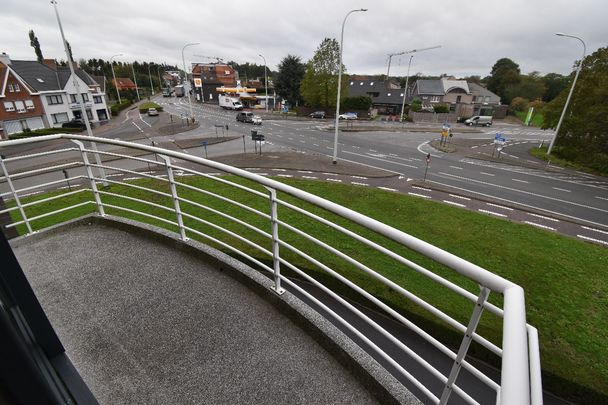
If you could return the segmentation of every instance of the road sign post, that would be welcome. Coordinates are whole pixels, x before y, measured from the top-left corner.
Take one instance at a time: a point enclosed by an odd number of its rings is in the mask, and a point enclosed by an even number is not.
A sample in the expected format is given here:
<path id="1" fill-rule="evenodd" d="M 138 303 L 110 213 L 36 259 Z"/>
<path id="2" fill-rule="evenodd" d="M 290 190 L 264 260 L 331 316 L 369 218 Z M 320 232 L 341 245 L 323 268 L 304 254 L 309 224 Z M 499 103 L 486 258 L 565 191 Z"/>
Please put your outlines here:
<path id="1" fill-rule="evenodd" d="M 431 160 L 431 156 L 429 152 L 426 157 L 426 165 L 424 177 L 424 182 L 426 182 L 427 174 L 429 166 Z"/>
<path id="2" fill-rule="evenodd" d="M 203 141 L 202 144 L 204 148 L 205 153 L 205 157 L 206 159 L 208 158 L 207 149 L 208 142 L 207 141 Z"/>
<path id="3" fill-rule="evenodd" d="M 68 173 L 66 169 L 63 169 L 62 171 L 66 180 L 66 181 L 68 188 L 69 191 L 73 191 L 71 189 L 71 186 L 68 179 L 69 179 L 69 177 Z"/>

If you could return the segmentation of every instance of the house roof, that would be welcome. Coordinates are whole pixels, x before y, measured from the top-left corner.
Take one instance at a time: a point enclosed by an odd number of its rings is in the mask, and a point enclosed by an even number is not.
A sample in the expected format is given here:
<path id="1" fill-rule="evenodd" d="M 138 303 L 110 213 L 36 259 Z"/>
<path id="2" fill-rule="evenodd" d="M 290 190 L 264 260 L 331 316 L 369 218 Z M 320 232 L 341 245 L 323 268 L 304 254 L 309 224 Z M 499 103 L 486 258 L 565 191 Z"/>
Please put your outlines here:
<path id="1" fill-rule="evenodd" d="M 475 95 L 486 96 L 494 97 L 499 99 L 500 97 L 486 88 L 478 84 L 474 83 L 469 83 L 469 86 L 471 90 L 471 93 Z"/>
<path id="2" fill-rule="evenodd" d="M 36 61 L 28 61 L 12 60 L 10 66 L 26 83 L 36 91 L 50 91 L 64 89 L 60 87 L 57 72 L 49 67 Z"/>
<path id="3" fill-rule="evenodd" d="M 100 87 L 101 92 L 104 93 L 106 92 L 106 80 L 105 76 L 91 76 L 95 83 L 97 83 Z"/>
<path id="4" fill-rule="evenodd" d="M 444 94 L 446 94 L 450 91 L 454 89 L 460 89 L 464 90 L 467 94 L 470 94 L 470 91 L 467 82 L 463 80 L 456 80 L 442 79 L 441 82 L 443 86 L 444 92 Z"/>
<path id="5" fill-rule="evenodd" d="M 355 78 L 351 78 L 347 84 L 349 97 L 366 96 L 371 96 L 373 104 L 401 104 L 403 101 L 403 93 L 404 89 L 398 88 L 390 88 L 391 82 L 372 80 L 355 80 Z M 377 93 L 377 96 L 369 93 Z"/>
<path id="6" fill-rule="evenodd" d="M 134 82 L 129 78 L 121 77 L 117 77 L 115 82 L 117 85 L 117 87 L 124 88 L 135 88 L 136 86 Z"/>
<path id="7" fill-rule="evenodd" d="M 439 95 L 443 95 L 445 94 L 443 85 L 440 80 L 416 80 L 417 94 Z"/>

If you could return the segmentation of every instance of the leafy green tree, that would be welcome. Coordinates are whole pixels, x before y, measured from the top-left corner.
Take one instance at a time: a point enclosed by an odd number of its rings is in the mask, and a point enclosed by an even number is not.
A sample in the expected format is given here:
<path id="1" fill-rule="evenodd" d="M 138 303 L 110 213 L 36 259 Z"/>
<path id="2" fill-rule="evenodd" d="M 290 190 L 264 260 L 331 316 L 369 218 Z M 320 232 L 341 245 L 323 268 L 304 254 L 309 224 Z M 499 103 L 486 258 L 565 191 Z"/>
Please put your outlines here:
<path id="1" fill-rule="evenodd" d="M 325 38 L 318 47 L 313 57 L 307 64 L 306 72 L 300 86 L 300 90 L 306 104 L 310 106 L 321 107 L 333 107 L 336 105 L 337 87 L 337 83 L 339 68 L 339 58 L 340 50 L 338 42 L 335 39 Z M 345 98 L 347 94 L 346 83 L 348 79 L 345 74 L 342 77 L 342 88 L 341 97 Z M 344 65 L 342 66 L 343 72 L 345 71 Z"/>
<path id="2" fill-rule="evenodd" d="M 300 86 L 306 70 L 306 66 L 301 61 L 300 57 L 292 55 L 288 55 L 280 61 L 278 72 L 274 83 L 277 94 L 287 100 L 290 105 L 298 105 L 302 101 L 302 97 L 300 93 Z"/>
<path id="3" fill-rule="evenodd" d="M 413 99 L 411 103 L 410 110 L 414 112 L 418 112 L 421 111 L 422 107 L 422 103 L 420 99 L 416 98 L 414 99 Z"/>
<path id="4" fill-rule="evenodd" d="M 505 91 L 507 87 L 519 83 L 520 79 L 520 69 L 518 64 L 508 58 L 501 58 L 495 63 L 487 80 L 487 87 L 488 89 L 501 97 L 503 103 L 509 104 L 512 99 L 507 96 Z"/>
<path id="5" fill-rule="evenodd" d="M 513 112 L 521 112 L 527 110 L 529 105 L 529 100 L 525 98 L 521 97 L 514 97 L 510 104 L 509 110 Z"/>
<path id="6" fill-rule="evenodd" d="M 599 49 L 584 59 L 581 71 L 566 114 L 555 143 L 554 153 L 564 158 L 585 164 L 608 174 L 608 126 L 605 121 L 608 116 L 608 46 Z M 555 128 L 560 116 L 571 86 L 571 82 L 556 98 L 545 106 L 543 128 Z"/>
<path id="7" fill-rule="evenodd" d="M 546 88 L 543 80 L 537 72 L 533 72 L 528 75 L 521 75 L 518 83 L 507 85 L 504 91 L 505 100 L 512 100 L 516 97 L 522 97 L 529 100 L 534 100 L 541 99 L 546 92 Z"/>
<path id="8" fill-rule="evenodd" d="M 368 96 L 359 96 L 357 97 L 346 97 L 341 104 L 345 109 L 364 110 L 369 110 L 372 105 L 372 99 Z"/>
<path id="9" fill-rule="evenodd" d="M 449 108 L 447 105 L 441 104 L 440 104 L 433 106 L 434 113 L 449 113 Z"/>
<path id="10" fill-rule="evenodd" d="M 28 34 L 30 40 L 30 44 L 34 49 L 37 59 L 38 62 L 42 62 L 44 58 L 41 49 L 39 41 L 35 34 L 33 30 L 30 30 Z"/>
<path id="11" fill-rule="evenodd" d="M 549 102 L 559 95 L 567 86 L 569 81 L 569 77 L 556 73 L 548 73 L 543 77 L 543 81 L 545 85 L 546 89 L 545 93 L 542 97 L 543 101 Z"/>

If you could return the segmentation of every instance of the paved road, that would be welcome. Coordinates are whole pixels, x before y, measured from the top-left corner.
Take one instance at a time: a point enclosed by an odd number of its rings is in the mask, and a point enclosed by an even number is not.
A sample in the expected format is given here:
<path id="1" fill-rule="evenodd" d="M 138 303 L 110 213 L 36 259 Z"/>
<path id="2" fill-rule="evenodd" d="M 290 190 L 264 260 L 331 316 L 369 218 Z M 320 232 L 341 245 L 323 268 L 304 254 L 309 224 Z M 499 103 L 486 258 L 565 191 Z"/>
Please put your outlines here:
<path id="1" fill-rule="evenodd" d="M 551 138 L 552 132 L 505 124 L 499 124 L 475 133 L 455 133 L 455 139 L 468 141 L 470 146 L 460 148 L 459 153 L 443 153 L 431 146 L 430 142 L 438 138 L 438 132 L 340 132 L 339 159 L 356 162 L 391 171 L 407 179 L 423 179 L 426 166 L 425 158 L 427 153 L 431 153 L 431 162 L 428 169 L 427 180 L 439 188 L 448 187 L 455 192 L 489 201 L 499 206 L 514 205 L 531 210 L 538 214 L 522 221 L 547 230 L 557 230 L 562 221 L 578 223 L 580 227 L 571 235 L 608 246 L 608 179 L 570 170 L 559 170 L 553 167 L 548 171 L 527 157 L 527 149 Z M 328 120 L 267 120 L 259 130 L 266 135 L 267 143 L 290 149 L 331 155 L 333 151 L 333 132 L 326 129 L 332 123 Z M 223 110 L 214 105 L 193 104 L 194 112 L 202 127 L 212 131 L 215 124 L 228 125 L 230 129 L 247 135 L 253 127 L 249 124 L 235 123 L 235 112 Z M 482 152 L 491 153 L 493 149 L 493 138 L 498 131 L 509 140 L 501 156 L 536 164 L 535 168 L 476 159 L 470 156 Z M 177 114 L 187 114 L 189 110 L 186 99 L 162 98 L 158 100 L 167 111 Z M 496 206 L 489 206 L 477 211 L 499 217 L 509 216 L 509 211 Z M 448 198 L 447 203 L 462 205 L 463 199 Z M 387 123 L 387 130 L 399 124 Z M 426 194 L 423 198 L 433 198 Z"/>

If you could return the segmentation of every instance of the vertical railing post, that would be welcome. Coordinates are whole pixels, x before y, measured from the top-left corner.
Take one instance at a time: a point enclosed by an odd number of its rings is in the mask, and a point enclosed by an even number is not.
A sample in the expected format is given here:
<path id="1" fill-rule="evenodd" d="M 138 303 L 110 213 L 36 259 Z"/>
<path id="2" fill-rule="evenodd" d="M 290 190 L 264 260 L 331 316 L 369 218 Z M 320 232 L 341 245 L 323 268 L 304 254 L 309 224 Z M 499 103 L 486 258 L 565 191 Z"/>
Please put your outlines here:
<path id="1" fill-rule="evenodd" d="M 7 170 L 4 160 L 4 156 L 0 155 L 0 165 L 3 171 L 5 178 L 13 196 L 13 197 L 28 231 L 28 235 L 33 233 L 33 231 L 19 198 L 19 197 L 13 184 L 10 175 Z"/>
<path id="2" fill-rule="evenodd" d="M 479 323 L 483 310 L 484 305 L 490 293 L 491 290 L 481 285 L 481 290 L 470 319 L 467 328 L 451 370 L 447 381 L 441 396 L 439 404 L 444 405 L 447 403 L 452 392 L 453 386 L 462 367 L 462 363 L 473 339 L 473 335 Z"/>
<path id="3" fill-rule="evenodd" d="M 176 215 L 181 238 L 181 239 L 185 241 L 189 239 L 186 235 L 184 226 L 180 204 L 178 197 L 174 179 L 174 175 L 170 160 L 170 158 L 164 155 L 158 155 L 165 163 L 168 178 L 172 197 L 174 204 L 174 208 Z"/>
<path id="4" fill-rule="evenodd" d="M 279 240 L 278 229 L 278 221 L 276 195 L 276 190 L 272 188 L 264 187 L 269 191 L 270 205 L 271 226 L 272 240 L 272 252 L 273 258 L 274 280 L 274 286 L 272 288 L 277 294 L 281 295 L 286 291 L 281 287 L 280 270 Z"/>
<path id="5" fill-rule="evenodd" d="M 76 140 L 72 140 L 78 147 L 81 153 L 83 162 L 90 184 L 98 210 L 100 216 L 105 216 L 105 212 L 100 196 L 94 176 L 91 167 L 84 145 L 81 141 Z"/>
<path id="6" fill-rule="evenodd" d="M 102 166 L 102 162 L 100 156 L 98 152 L 97 146 L 95 142 L 91 141 L 91 148 L 93 151 L 96 163 L 98 167 L 98 169 L 99 175 L 102 181 L 102 185 L 106 187 L 108 186 L 108 182 L 106 180 L 106 175 L 105 170 Z"/>

